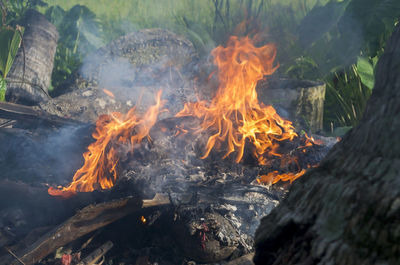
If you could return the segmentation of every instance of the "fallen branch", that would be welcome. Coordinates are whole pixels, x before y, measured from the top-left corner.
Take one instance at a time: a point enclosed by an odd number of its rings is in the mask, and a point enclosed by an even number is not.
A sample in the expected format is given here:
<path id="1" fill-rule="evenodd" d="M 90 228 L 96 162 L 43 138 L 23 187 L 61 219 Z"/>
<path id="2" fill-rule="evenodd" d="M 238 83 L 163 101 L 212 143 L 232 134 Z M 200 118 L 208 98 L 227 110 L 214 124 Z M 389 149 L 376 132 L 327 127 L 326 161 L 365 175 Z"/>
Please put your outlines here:
<path id="1" fill-rule="evenodd" d="M 19 260 L 18 262 L 10 254 L 6 257 L 0 257 L 0 265 L 20 265 L 21 261 L 26 265 L 33 265 L 57 249 L 89 233 L 107 225 L 132 213 L 143 208 L 165 205 L 170 203 L 167 197 L 161 195 L 157 195 L 151 200 L 141 200 L 130 197 L 118 200 L 88 206 L 84 208 L 62 224 L 57 227 L 40 238 L 34 243 L 28 247 L 22 244 L 10 248 Z"/>
<path id="2" fill-rule="evenodd" d="M 110 241 L 107 242 L 98 248 L 90 254 L 80 262 L 79 261 L 78 265 L 93 265 L 101 258 L 113 247 L 113 243 Z"/>
<path id="3" fill-rule="evenodd" d="M 23 121 L 31 123 L 37 123 L 41 122 L 56 126 L 75 125 L 82 125 L 85 123 L 71 119 L 60 117 L 55 115 L 51 115 L 43 111 L 38 111 L 31 107 L 7 102 L 0 102 L 0 118 L 11 120 L 16 120 Z"/>
<path id="4" fill-rule="evenodd" d="M 13 253 L 14 252 L 9 249 L 10 248 L 5 247 L 5 248 L 7 251 L 9 253 L 20 263 L 23 265 L 25 265 L 25 263 L 21 260 L 20 259 L 20 258 Z"/>

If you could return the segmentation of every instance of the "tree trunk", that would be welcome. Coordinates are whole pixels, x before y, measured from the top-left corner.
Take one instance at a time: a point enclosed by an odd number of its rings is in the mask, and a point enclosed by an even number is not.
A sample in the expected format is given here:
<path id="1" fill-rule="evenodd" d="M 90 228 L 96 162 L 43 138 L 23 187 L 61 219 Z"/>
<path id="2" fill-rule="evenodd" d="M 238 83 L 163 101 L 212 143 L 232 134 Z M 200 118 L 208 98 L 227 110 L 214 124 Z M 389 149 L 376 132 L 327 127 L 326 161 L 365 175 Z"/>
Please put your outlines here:
<path id="1" fill-rule="evenodd" d="M 13 65 L 7 78 L 8 84 L 7 92 L 6 96 L 8 101 L 16 102 L 24 104 L 33 105 L 48 99 L 48 89 L 50 85 L 54 58 L 56 50 L 58 37 L 58 33 L 55 26 L 48 21 L 42 14 L 34 10 L 28 10 L 22 23 L 25 28 L 25 32 L 23 36 L 23 46 L 19 50 Z"/>
<path id="2" fill-rule="evenodd" d="M 375 87 L 363 118 L 359 126 L 348 133 L 330 152 L 318 167 L 294 183 L 286 199 L 269 215 L 263 219 L 256 233 L 256 253 L 254 259 L 256 264 L 398 264 L 400 255 L 400 87 L 400 25 L 398 25 L 377 66 Z"/>

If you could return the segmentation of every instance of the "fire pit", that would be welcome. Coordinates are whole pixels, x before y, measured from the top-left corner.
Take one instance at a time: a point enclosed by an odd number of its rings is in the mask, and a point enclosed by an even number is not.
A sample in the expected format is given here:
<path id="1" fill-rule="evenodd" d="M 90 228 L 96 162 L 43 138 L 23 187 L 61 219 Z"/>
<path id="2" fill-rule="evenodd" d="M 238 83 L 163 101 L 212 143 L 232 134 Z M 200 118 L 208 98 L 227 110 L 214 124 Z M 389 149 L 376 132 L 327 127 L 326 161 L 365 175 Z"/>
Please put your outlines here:
<path id="1" fill-rule="evenodd" d="M 274 108 L 259 101 L 256 86 L 260 80 L 263 87 L 277 68 L 275 63 L 276 47 L 271 44 L 256 48 L 251 39 L 231 37 L 226 47 L 220 46 L 213 50 L 214 61 L 218 68 L 217 76 L 220 83 L 215 95 L 210 101 L 186 102 L 183 108 L 174 115 L 159 120 L 160 114 L 166 111 L 161 91 L 157 92 L 154 104 L 144 112 L 138 112 L 134 106 L 126 113 L 115 112 L 99 116 L 92 136 L 94 140 L 83 155 L 85 161 L 82 167 L 76 171 L 71 182 L 61 181 L 50 187 L 43 201 L 57 201 L 52 207 L 81 208 L 86 204 L 99 203 L 85 208 L 53 230 L 45 234 L 38 232 L 42 237 L 29 244 L 21 243 L 7 249 L 0 264 L 33 264 L 64 245 L 71 248 L 65 259 L 80 259 L 71 254 L 83 253 L 96 260 L 110 250 L 110 259 L 116 262 L 134 262 L 168 264 L 181 264 L 192 260 L 203 263 L 212 263 L 236 259 L 253 251 L 253 236 L 261 217 L 269 213 L 285 195 L 291 183 L 318 163 L 334 143 L 334 139 L 301 134 L 290 121 L 281 117 Z M 317 83 L 314 90 L 324 93 L 323 85 Z M 87 129 L 71 131 L 71 135 L 86 133 Z M 310 115 L 317 115 L 321 109 L 319 105 Z M 311 125 L 314 131 L 321 126 L 317 123 Z M 113 98 L 112 92 L 103 90 L 106 95 Z M 90 247 L 85 246 L 85 240 L 92 243 Z M 53 258 L 47 258 L 47 264 L 51 264 Z M 54 215 L 65 216 L 54 211 Z M 268 97 L 266 91 L 262 97 Z"/>

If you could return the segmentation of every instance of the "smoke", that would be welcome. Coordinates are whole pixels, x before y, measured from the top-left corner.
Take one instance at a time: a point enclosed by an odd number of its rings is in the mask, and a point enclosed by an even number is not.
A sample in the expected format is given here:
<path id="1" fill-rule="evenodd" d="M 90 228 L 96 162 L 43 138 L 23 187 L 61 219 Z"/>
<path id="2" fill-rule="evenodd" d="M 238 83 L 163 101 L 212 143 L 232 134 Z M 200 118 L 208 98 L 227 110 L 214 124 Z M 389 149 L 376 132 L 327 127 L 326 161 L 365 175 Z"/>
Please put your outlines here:
<path id="1" fill-rule="evenodd" d="M 192 84 L 193 77 L 191 72 L 188 68 L 188 63 L 195 59 L 195 52 L 193 46 L 187 41 L 169 31 L 160 29 L 151 29 L 142 31 L 134 32 L 119 38 L 108 45 L 90 54 L 83 60 L 83 64 L 80 70 L 80 74 L 84 79 L 92 81 L 96 84 L 96 89 L 106 89 L 110 91 L 114 94 L 116 100 L 120 101 L 129 106 L 138 105 L 138 111 L 142 112 L 146 110 L 150 105 L 154 104 L 154 97 L 157 91 L 162 90 L 163 94 L 162 98 L 167 101 L 167 107 L 172 115 L 181 109 L 184 103 L 195 99 L 195 93 Z"/>
<path id="2" fill-rule="evenodd" d="M 37 183 L 38 181 L 42 183 L 64 183 L 72 179 L 74 172 L 81 164 L 83 160 L 82 155 L 87 145 L 91 140 L 91 128 L 85 127 L 68 126 L 54 130 L 52 129 L 38 129 L 33 133 L 29 133 L 25 131 L 16 129 L 5 129 L 0 132 L 0 149 L 3 151 L 0 153 L 1 179 L 6 178 L 31 183 Z"/>

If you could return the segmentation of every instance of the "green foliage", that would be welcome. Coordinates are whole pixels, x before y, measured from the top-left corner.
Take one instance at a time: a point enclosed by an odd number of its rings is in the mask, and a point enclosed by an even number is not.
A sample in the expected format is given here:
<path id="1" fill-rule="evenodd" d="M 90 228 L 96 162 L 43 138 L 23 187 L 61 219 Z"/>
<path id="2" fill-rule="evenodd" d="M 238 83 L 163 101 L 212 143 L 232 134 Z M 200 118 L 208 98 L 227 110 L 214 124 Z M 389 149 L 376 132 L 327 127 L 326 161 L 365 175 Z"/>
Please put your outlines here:
<path id="1" fill-rule="evenodd" d="M 0 101 L 5 101 L 6 83 L 6 78 L 11 68 L 17 53 L 22 41 L 22 36 L 24 31 L 23 27 L 18 26 L 18 25 L 14 28 L 6 24 L 7 20 L 7 5 L 1 0 L 0 3 L 2 14 L 2 24 L 0 28 Z"/>
<path id="2" fill-rule="evenodd" d="M 6 85 L 6 81 L 1 75 L 0 77 L 0 101 L 5 101 Z"/>
<path id="3" fill-rule="evenodd" d="M 377 61 L 377 60 L 376 56 L 375 58 L 370 60 L 366 58 L 362 57 L 358 57 L 356 68 L 357 73 L 359 76 L 361 81 L 364 85 L 370 89 L 373 89 L 375 81 L 374 72 L 375 65 Z"/>
<path id="4" fill-rule="evenodd" d="M 341 126 L 339 127 L 353 126 L 357 125 L 362 117 L 365 108 L 368 100 L 373 90 L 369 88 L 362 83 L 360 75 L 358 73 L 356 65 L 352 65 L 350 68 L 338 73 L 334 73 L 334 78 L 327 83 L 327 89 L 325 115 L 325 120 L 324 120 L 326 127 L 334 127 Z M 332 123 L 335 126 L 331 126 Z"/>
<path id="5" fill-rule="evenodd" d="M 21 20 L 25 13 L 28 9 L 39 9 L 37 8 L 48 6 L 46 5 L 48 4 L 41 0 L 10 0 L 6 1 L 3 2 L 5 2 L 8 14 L 6 24 L 12 24 L 13 22 Z"/>
<path id="6" fill-rule="evenodd" d="M 289 57 L 287 61 L 283 61 L 282 65 L 287 74 L 294 77 L 301 78 L 321 79 L 327 83 L 327 92 L 325 106 L 325 129 L 331 130 L 331 123 L 335 126 L 354 126 L 360 119 L 374 84 L 374 70 L 378 57 L 382 54 L 385 44 L 400 16 L 400 0 L 346 0 L 340 1 L 332 0 L 324 5 L 316 5 L 304 18 L 299 24 L 297 38 L 289 49 L 299 54 Z"/>
<path id="7" fill-rule="evenodd" d="M 294 77 L 298 79 L 302 79 L 306 74 L 307 73 L 312 73 L 310 72 L 318 73 L 318 66 L 317 64 L 312 58 L 308 57 L 301 56 L 301 57 L 295 59 L 293 64 L 287 68 L 286 72 L 285 73 L 292 77 Z"/>
<path id="8" fill-rule="evenodd" d="M 0 71 L 3 78 L 5 79 L 13 63 L 22 39 L 23 29 L 19 30 L 15 30 L 7 27 L 0 28 Z"/>
<path id="9" fill-rule="evenodd" d="M 59 32 L 60 36 L 56 52 L 54 69 L 52 75 L 52 86 L 57 87 L 65 81 L 71 73 L 78 69 L 81 64 L 84 55 L 102 46 L 104 43 L 102 39 L 102 25 L 96 17 L 96 15 L 85 6 L 77 5 L 66 11 L 59 6 L 51 6 L 45 13 L 46 17 L 56 26 Z"/>

